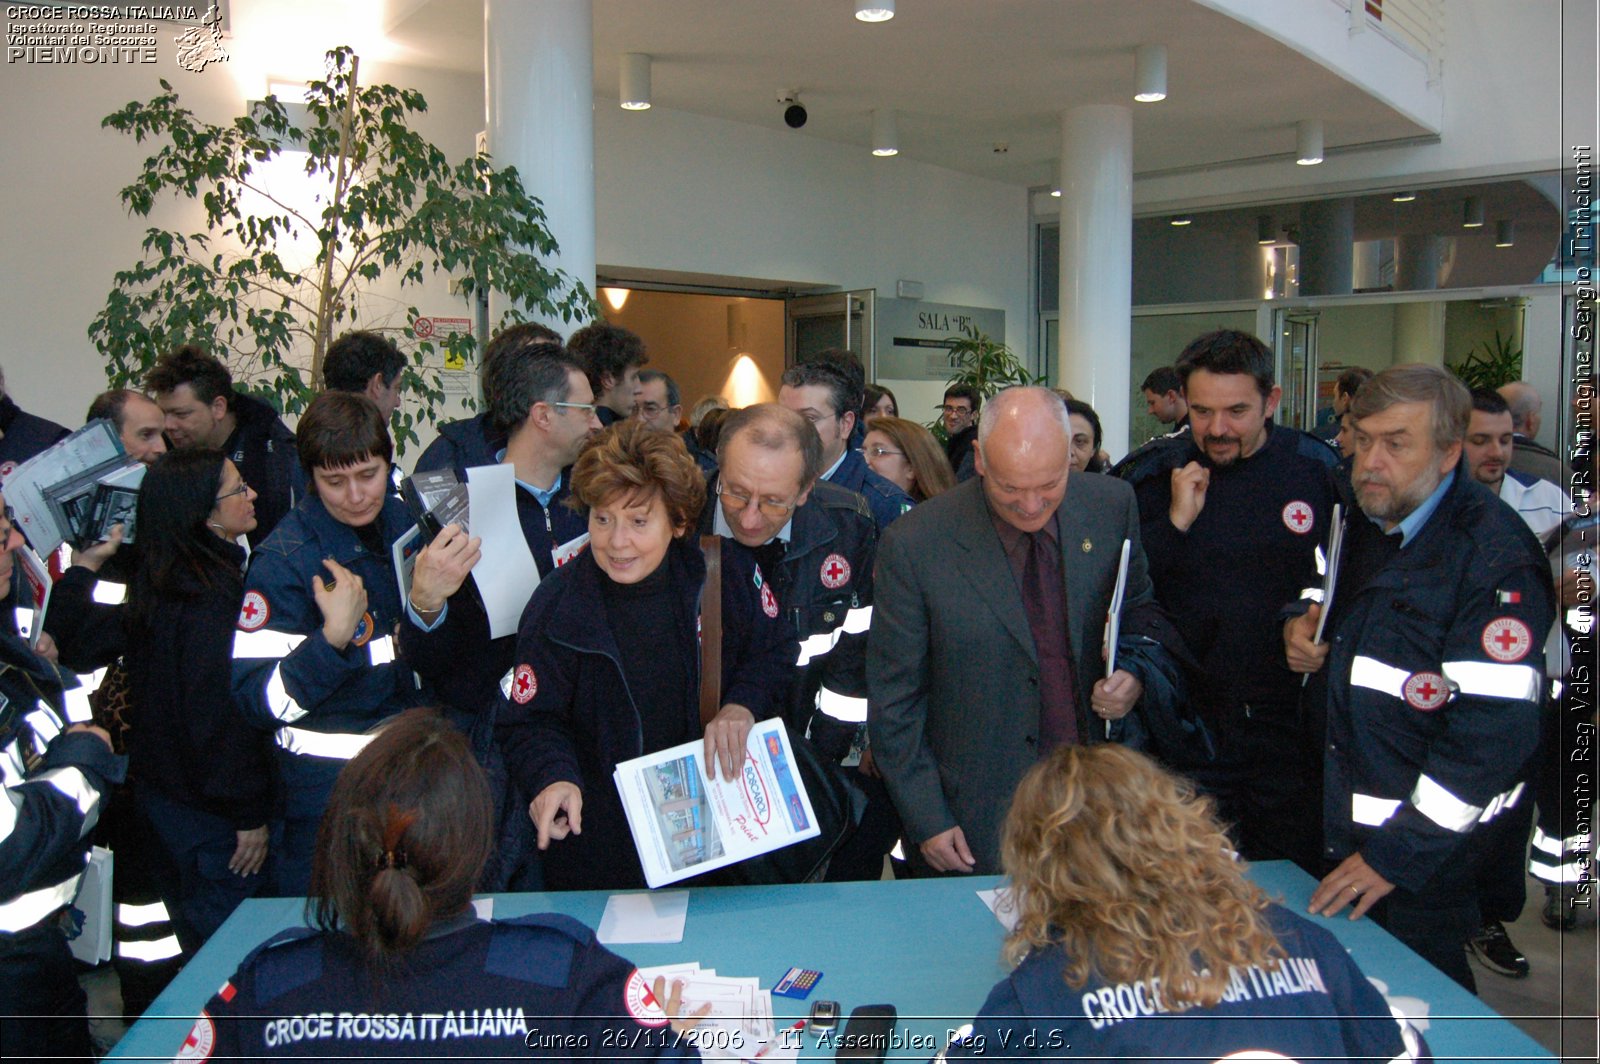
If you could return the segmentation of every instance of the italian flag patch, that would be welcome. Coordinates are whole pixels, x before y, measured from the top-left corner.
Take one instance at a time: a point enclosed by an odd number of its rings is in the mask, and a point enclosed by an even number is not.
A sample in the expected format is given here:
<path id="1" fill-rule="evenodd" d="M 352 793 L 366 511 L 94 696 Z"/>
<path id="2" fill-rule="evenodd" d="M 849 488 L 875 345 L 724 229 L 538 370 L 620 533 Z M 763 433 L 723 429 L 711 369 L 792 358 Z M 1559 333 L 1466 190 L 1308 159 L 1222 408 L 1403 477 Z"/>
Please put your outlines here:
<path id="1" fill-rule="evenodd" d="M 1513 591 L 1499 590 L 1496 594 L 1497 602 L 1502 605 L 1517 604 L 1522 601 L 1522 594 L 1518 591 Z"/>

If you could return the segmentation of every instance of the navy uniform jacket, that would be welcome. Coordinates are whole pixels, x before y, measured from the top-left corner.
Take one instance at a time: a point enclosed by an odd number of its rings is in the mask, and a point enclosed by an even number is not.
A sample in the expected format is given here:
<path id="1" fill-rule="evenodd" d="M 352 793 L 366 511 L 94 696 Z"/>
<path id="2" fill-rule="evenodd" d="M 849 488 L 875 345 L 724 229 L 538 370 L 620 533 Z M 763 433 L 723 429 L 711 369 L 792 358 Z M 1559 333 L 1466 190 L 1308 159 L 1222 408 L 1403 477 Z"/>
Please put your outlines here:
<path id="1" fill-rule="evenodd" d="M 362 1057 L 426 1059 L 504 1057 L 527 1059 L 699 1059 L 698 1052 L 672 1029 L 634 965 L 598 944 L 589 928 L 563 915 L 543 914 L 489 923 L 465 916 L 441 923 L 402 963 L 398 973 L 375 976 L 359 944 L 346 934 L 298 929 L 282 933 L 248 955 L 235 974 L 208 1003 L 178 1055 L 183 1059 L 251 1060 L 280 1058 L 343 1059 Z"/>
<path id="2" fill-rule="evenodd" d="M 861 451 L 849 449 L 828 482 L 858 493 L 866 499 L 880 535 L 888 525 L 914 505 L 914 500 L 894 483 L 871 470 Z"/>
<path id="3" fill-rule="evenodd" d="M 447 422 L 440 426 L 438 437 L 425 449 L 415 464 L 414 472 L 425 472 L 451 468 L 462 483 L 466 483 L 466 468 L 497 464 L 497 453 L 506 447 L 506 437 L 492 428 L 487 414 L 479 414 L 471 418 Z"/>
<path id="4" fill-rule="evenodd" d="M 1437 508 L 1411 541 L 1377 568 L 1362 563 L 1386 548 L 1381 531 L 1360 511 L 1350 517 L 1340 572 L 1374 572 L 1364 586 L 1336 588 L 1329 657 L 1307 692 L 1326 706 L 1324 818 L 1326 856 L 1337 861 L 1357 851 L 1383 879 L 1415 892 L 1439 871 L 1465 870 L 1468 835 L 1522 797 L 1519 776 L 1538 743 L 1545 640 L 1555 617 L 1551 576 L 1537 541 L 1517 514 L 1469 476 L 1463 462 Z"/>
<path id="5" fill-rule="evenodd" d="M 815 708 L 839 720 L 862 724 L 866 719 L 865 645 L 872 612 L 873 576 L 877 551 L 877 529 L 863 496 L 823 480 L 813 486 L 806 503 L 792 512 L 790 538 L 779 565 L 768 574 L 779 604 L 800 639 L 797 677 L 787 716 L 791 728 L 802 735 Z M 700 533 L 712 534 L 717 509 L 716 478 L 711 478 Z M 725 536 L 723 553 L 754 555 L 753 550 Z"/>
<path id="6" fill-rule="evenodd" d="M 644 881 L 612 777 L 616 764 L 645 754 L 640 717 L 622 670 L 618 636 L 609 626 L 601 588 L 604 573 L 587 550 L 540 585 L 520 621 L 515 660 L 495 730 L 512 776 L 530 799 L 560 780 L 576 784 L 583 791 L 582 833 L 554 842 L 543 857 L 552 885 L 566 890 Z M 796 642 L 751 559 L 723 546 L 722 704 L 743 704 L 758 721 L 780 713 L 791 679 Z M 706 563 L 696 541 L 679 539 L 672 542 L 664 559 L 684 617 L 698 617 Z M 700 668 L 697 640 L 687 632 L 658 634 L 661 652 L 684 654 L 688 684 L 683 696 L 684 735 L 702 735 L 698 706 Z"/>
<path id="7" fill-rule="evenodd" d="M 258 493 L 255 505 L 258 526 L 246 535 L 253 550 L 261 545 L 276 526 L 307 494 L 305 473 L 299 462 L 294 436 L 273 408 L 256 398 L 236 392 L 231 398 L 231 410 L 236 418 L 236 427 L 222 449 L 238 469 L 242 478 Z"/>
<path id="8" fill-rule="evenodd" d="M 444 614 L 429 631 L 417 625 L 409 610 L 404 610 L 399 639 L 402 653 L 419 675 L 447 704 L 473 713 L 497 703 L 499 679 L 512 667 L 516 638 L 513 633 L 491 640 L 488 619 L 471 577 L 448 599 Z M 531 492 L 519 486 L 515 488 L 518 514 L 523 532 L 542 580 L 555 570 L 553 550 L 588 531 L 586 519 L 566 503 L 570 496 L 570 467 L 562 473 L 561 483 L 548 508 L 541 505 Z"/>
<path id="9" fill-rule="evenodd" d="M 10 396 L 0 394 L 0 478 L 7 476 L 19 465 L 45 450 L 70 434 L 70 430 L 58 424 L 21 410 Z"/>
<path id="10" fill-rule="evenodd" d="M 336 773 L 370 740 L 369 729 L 401 711 L 430 702 L 416 687 L 410 668 L 396 657 L 394 632 L 402 611 L 388 546 L 412 526 L 404 503 L 386 496 L 379 518 L 386 547 L 381 556 L 367 551 L 353 529 L 335 520 L 313 494 L 302 501 L 252 556 L 234 640 L 232 678 L 234 699 L 250 722 L 274 732 L 289 819 L 319 818 Z M 323 619 L 313 597 L 311 580 L 329 577 L 322 560 L 329 557 L 362 578 L 368 598 L 367 613 L 349 646 L 335 650 L 321 635 Z"/>
<path id="11" fill-rule="evenodd" d="M 86 862 L 88 836 L 113 785 L 123 780 L 127 763 L 94 734 L 64 733 L 69 723 L 88 721 L 87 694 L 78 688 L 63 692 L 63 674 L 14 637 L 0 636 L 0 779 L 6 793 L 0 799 L 9 815 L 0 820 L 0 939 L 42 925 L 76 897 Z"/>
<path id="12" fill-rule="evenodd" d="M 948 1047 L 947 1058 L 1038 1058 L 1104 1062 L 1179 1057 L 1200 1061 L 1222 1061 L 1238 1055 L 1300 1062 L 1361 1060 L 1412 1061 L 1432 1058 L 1417 1031 L 1392 1017 L 1387 1003 L 1328 931 L 1273 904 L 1264 913 L 1287 957 L 1274 969 L 1234 970 L 1232 984 L 1218 1005 L 1171 1013 L 1164 1008 L 1157 988 L 1146 983 L 1108 985 L 1093 974 L 1081 989 L 1067 986 L 1063 975 L 1067 960 L 1059 944 L 1032 952 L 1008 977 L 997 984 L 973 1024 L 971 1036 Z"/>
<path id="13" fill-rule="evenodd" d="M 1250 704 L 1293 710 L 1302 690 L 1300 677 L 1287 668 L 1283 647 L 1283 607 L 1320 580 L 1315 552 L 1326 539 L 1334 505 L 1344 501 L 1334 471 L 1339 457 L 1326 444 L 1296 429 L 1269 424 L 1267 437 L 1258 452 L 1225 467 L 1214 467 L 1187 432 L 1153 440 L 1118 468 L 1120 477 L 1133 485 L 1140 510 L 1141 534 L 1157 602 L 1169 613 L 1199 667 L 1190 686 L 1202 718 L 1213 727 L 1230 719 L 1229 711 Z M 1203 509 L 1186 533 L 1170 523 L 1171 472 L 1194 460 L 1211 471 Z"/>

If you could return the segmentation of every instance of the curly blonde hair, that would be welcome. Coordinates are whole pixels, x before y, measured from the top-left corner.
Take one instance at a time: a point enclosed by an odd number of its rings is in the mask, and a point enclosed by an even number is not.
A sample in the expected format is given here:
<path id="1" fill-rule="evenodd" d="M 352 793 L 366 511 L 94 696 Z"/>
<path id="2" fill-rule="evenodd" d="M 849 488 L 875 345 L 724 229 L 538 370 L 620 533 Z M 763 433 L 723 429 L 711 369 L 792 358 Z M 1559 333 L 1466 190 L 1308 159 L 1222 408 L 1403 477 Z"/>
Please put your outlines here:
<path id="1" fill-rule="evenodd" d="M 1067 958 L 1065 981 L 1081 989 L 1092 971 L 1109 984 L 1158 980 L 1163 1003 L 1173 1011 L 1220 1002 L 1232 968 L 1272 967 L 1284 954 L 1265 919 L 1266 895 L 1247 878 L 1207 800 L 1142 754 L 1108 743 L 1091 747 L 1063 746 L 1033 767 L 1020 783 L 1002 833 L 1002 862 L 1012 881 L 1020 918 L 1005 944 L 1005 959 L 1015 964 L 1033 949 L 1059 943 Z"/>

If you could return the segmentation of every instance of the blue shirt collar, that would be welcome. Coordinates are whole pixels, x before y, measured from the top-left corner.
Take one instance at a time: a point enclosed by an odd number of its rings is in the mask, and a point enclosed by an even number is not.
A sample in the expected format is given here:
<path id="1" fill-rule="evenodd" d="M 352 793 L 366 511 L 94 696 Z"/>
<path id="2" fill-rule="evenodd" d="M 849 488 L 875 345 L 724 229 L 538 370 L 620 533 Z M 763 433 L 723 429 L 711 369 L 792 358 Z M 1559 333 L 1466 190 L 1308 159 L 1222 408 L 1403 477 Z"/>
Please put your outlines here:
<path id="1" fill-rule="evenodd" d="M 1406 547 L 1425 525 L 1439 506 L 1444 496 L 1450 488 L 1459 470 L 1453 470 L 1442 478 L 1440 483 L 1427 498 L 1392 530 L 1388 534 L 1398 533 L 1401 538 L 1401 548 Z M 1384 524 L 1377 519 L 1369 517 L 1381 530 Z"/>
<path id="2" fill-rule="evenodd" d="M 562 473 L 558 472 L 557 476 L 549 489 L 542 489 L 519 479 L 515 479 L 518 487 L 531 493 L 543 508 L 548 509 L 552 500 L 561 490 L 563 479 Z M 496 462 L 505 462 L 506 449 L 502 448 L 496 454 Z"/>

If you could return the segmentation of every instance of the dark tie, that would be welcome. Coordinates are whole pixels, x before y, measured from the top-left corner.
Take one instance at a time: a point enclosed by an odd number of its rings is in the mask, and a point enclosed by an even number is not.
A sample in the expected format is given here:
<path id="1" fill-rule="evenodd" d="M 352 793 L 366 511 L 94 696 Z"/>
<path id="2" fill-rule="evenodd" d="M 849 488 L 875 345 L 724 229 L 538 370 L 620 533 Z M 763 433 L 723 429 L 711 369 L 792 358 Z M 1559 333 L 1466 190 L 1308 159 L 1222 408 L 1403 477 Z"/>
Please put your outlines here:
<path id="1" fill-rule="evenodd" d="M 1058 548 L 1044 532 L 1028 534 L 1029 548 L 1024 570 L 1022 597 L 1037 651 L 1040 674 L 1041 715 L 1040 724 L 1040 753 L 1045 753 L 1059 745 L 1079 742 L 1074 701 L 1066 615 L 1065 590 Z"/>

